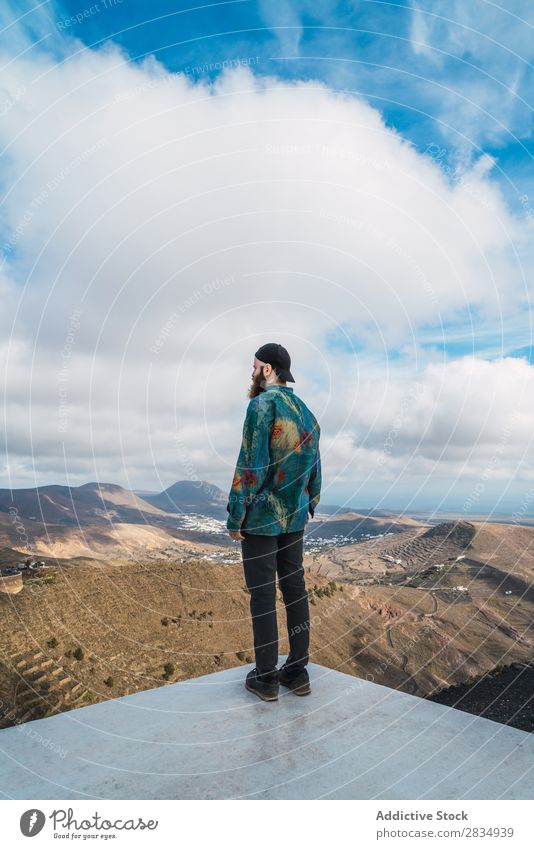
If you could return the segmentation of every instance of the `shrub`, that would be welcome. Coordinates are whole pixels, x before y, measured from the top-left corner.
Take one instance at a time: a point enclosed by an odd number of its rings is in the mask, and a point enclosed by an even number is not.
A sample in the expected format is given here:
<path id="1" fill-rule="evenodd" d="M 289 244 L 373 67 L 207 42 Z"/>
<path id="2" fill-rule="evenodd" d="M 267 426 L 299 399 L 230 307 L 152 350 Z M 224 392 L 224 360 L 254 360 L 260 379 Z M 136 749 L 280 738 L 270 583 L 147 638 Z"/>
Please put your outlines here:
<path id="1" fill-rule="evenodd" d="M 47 645 L 49 648 L 53 648 L 57 647 L 58 643 L 58 639 L 54 636 L 47 641 Z"/>
<path id="2" fill-rule="evenodd" d="M 74 650 L 73 654 L 74 658 L 79 661 L 83 660 L 84 656 L 83 648 L 79 646 Z"/>
<path id="3" fill-rule="evenodd" d="M 174 673 L 175 669 L 174 665 L 172 662 L 168 662 L 164 664 L 164 672 L 163 676 L 166 680 L 167 679 Z"/>
<path id="4" fill-rule="evenodd" d="M 106 686 L 111 687 L 114 685 L 114 680 L 112 676 L 108 676 L 103 682 Z"/>

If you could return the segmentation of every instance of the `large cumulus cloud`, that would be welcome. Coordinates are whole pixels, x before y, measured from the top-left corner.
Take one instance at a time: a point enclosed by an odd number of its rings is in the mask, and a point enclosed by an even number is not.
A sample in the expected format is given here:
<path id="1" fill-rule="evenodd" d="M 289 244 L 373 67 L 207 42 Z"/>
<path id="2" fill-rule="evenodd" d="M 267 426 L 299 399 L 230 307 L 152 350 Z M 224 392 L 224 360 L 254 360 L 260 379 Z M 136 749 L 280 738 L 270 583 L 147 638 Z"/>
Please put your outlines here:
<path id="1" fill-rule="evenodd" d="M 60 63 L 46 54 L 4 56 L 1 182 L 5 190 L 1 222 L 4 259 L 0 282 L 4 309 L 1 322 L 6 398 L 5 454 L 13 485 L 99 478 L 154 489 L 186 475 L 186 468 L 225 486 L 233 471 L 254 350 L 265 340 L 280 341 L 291 350 L 298 390 L 322 419 L 329 501 L 350 497 L 361 478 L 411 485 L 410 480 L 476 478 L 493 446 L 501 445 L 504 410 L 519 409 L 499 457 L 499 475 L 516 475 L 518 456 L 523 455 L 522 474 L 530 468 L 529 442 L 534 416 L 531 367 L 525 359 L 461 357 L 456 363 L 420 342 L 426 327 L 442 328 L 443 342 L 457 320 L 504 325 L 528 307 L 530 271 L 525 265 L 528 225 L 511 214 L 492 176 L 493 159 L 483 156 L 460 177 L 450 181 L 430 150 L 423 156 L 384 122 L 378 111 L 361 99 L 331 91 L 319 82 L 288 83 L 241 67 L 227 71 L 212 85 L 169 73 L 152 57 L 135 65 L 110 42 L 99 50 L 81 49 Z"/>

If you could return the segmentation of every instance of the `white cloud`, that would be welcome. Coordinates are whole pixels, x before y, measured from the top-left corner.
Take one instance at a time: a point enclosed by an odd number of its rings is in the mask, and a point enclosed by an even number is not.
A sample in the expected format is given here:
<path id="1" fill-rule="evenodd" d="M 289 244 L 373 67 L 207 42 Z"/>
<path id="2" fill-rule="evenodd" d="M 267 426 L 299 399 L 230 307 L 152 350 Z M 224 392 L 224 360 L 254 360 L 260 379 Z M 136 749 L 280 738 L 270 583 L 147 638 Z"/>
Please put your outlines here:
<path id="1" fill-rule="evenodd" d="M 193 457 L 199 475 L 224 483 L 234 468 L 254 350 L 267 340 L 281 341 L 292 353 L 297 390 L 321 416 L 329 473 L 348 479 L 372 461 L 417 369 L 424 369 L 425 401 L 415 403 L 380 474 L 393 473 L 408 459 L 423 473 L 439 460 L 444 472 L 461 469 L 469 439 L 487 445 L 483 411 L 498 398 L 496 374 L 506 374 L 504 393 L 531 379 L 532 368 L 518 361 L 460 364 L 458 368 L 387 362 L 388 348 L 417 346 L 418 327 L 448 321 L 477 307 L 492 321 L 513 316 L 526 297 L 513 248 L 525 238 L 526 225 L 511 215 L 491 177 L 490 161 L 476 166 L 452 186 L 431 156 L 421 156 L 364 101 L 332 92 L 319 83 L 285 83 L 275 78 L 256 79 L 245 67 L 224 74 L 213 87 L 168 74 L 152 57 L 142 67 L 131 63 L 112 44 L 99 51 L 86 50 L 58 65 L 44 56 L 15 58 L 2 81 L 6 92 L 25 91 L 5 113 L 0 135 L 7 152 L 1 179 L 8 189 L 1 218 L 6 259 L 1 282 L 5 307 L 1 325 L 7 380 L 8 462 L 14 469 L 23 457 L 29 481 L 33 463 L 49 483 L 66 468 L 74 483 L 96 478 L 155 488 L 157 477 L 166 485 L 183 474 L 175 442 L 177 435 Z M 327 339 L 346 328 L 362 351 L 358 356 L 328 345 Z M 526 403 L 523 439 L 532 425 L 533 412 Z M 20 470 L 14 486 L 26 479 Z"/>
<path id="2" fill-rule="evenodd" d="M 530 137 L 532 130 L 530 95 L 532 84 L 532 63 L 534 59 L 534 41 L 532 37 L 532 5 L 530 0 L 515 0 L 503 5 L 489 3 L 484 0 L 434 0 L 428 3 L 413 0 L 410 31 L 410 42 L 413 53 L 427 61 L 428 81 L 424 79 L 424 96 L 433 113 L 440 117 L 440 130 L 461 152 L 472 155 L 473 145 L 510 143 L 514 138 Z M 424 73 L 424 64 L 418 68 L 419 75 Z M 440 72 L 435 76 L 436 67 Z"/>
<path id="3" fill-rule="evenodd" d="M 293 57 L 299 55 L 299 44 L 302 33 L 302 26 L 299 13 L 303 10 L 295 8 L 297 4 L 289 0 L 279 0 L 275 3 L 270 0 L 260 0 L 259 7 L 260 13 L 267 26 L 271 28 L 280 48 L 282 55 Z"/>
<path id="4" fill-rule="evenodd" d="M 429 32 L 428 20 L 417 3 L 412 2 L 412 12 L 410 38 L 411 45 L 413 52 L 419 55 L 423 55 L 428 59 L 437 63 L 441 63 L 441 58 L 438 52 L 428 44 Z"/>

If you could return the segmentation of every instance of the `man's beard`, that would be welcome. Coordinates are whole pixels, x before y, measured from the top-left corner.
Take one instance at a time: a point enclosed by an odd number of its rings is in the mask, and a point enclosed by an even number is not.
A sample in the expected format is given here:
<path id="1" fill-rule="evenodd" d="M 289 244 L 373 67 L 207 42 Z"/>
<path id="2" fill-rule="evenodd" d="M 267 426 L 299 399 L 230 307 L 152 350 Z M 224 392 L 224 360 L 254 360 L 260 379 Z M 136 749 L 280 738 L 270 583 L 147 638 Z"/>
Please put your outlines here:
<path id="1" fill-rule="evenodd" d="M 247 396 L 250 400 L 265 391 L 264 387 L 261 386 L 261 384 L 264 379 L 262 372 L 260 371 L 258 375 L 253 378 L 251 385 L 248 391 Z"/>

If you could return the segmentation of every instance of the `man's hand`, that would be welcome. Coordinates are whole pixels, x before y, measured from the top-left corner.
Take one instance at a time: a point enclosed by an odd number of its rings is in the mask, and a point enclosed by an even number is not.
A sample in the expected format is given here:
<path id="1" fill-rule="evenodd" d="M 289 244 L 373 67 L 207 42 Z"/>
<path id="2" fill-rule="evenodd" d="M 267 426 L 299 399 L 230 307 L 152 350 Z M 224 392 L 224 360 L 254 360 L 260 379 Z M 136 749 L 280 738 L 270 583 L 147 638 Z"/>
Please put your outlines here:
<path id="1" fill-rule="evenodd" d="M 245 537 L 242 535 L 240 530 L 236 530 L 238 531 L 229 531 L 229 534 L 231 538 L 235 541 L 241 540 Z"/>

